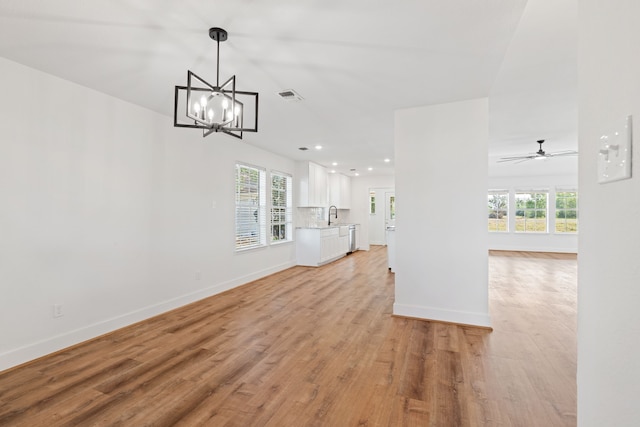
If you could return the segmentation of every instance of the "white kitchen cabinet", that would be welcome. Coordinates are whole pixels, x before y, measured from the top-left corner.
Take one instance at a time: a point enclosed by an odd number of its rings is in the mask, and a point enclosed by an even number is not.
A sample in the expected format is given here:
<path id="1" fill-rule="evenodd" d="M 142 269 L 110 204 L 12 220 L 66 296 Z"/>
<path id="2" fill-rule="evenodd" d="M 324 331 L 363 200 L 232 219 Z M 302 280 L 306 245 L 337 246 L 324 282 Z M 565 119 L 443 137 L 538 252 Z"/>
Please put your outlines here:
<path id="1" fill-rule="evenodd" d="M 348 237 L 342 232 L 342 227 L 331 227 L 329 228 L 301 228 L 296 230 L 296 257 L 298 265 L 311 266 L 319 266 L 335 260 L 346 255 L 348 248 Z"/>
<path id="2" fill-rule="evenodd" d="M 342 174 L 336 174 L 328 174 L 329 190 L 329 205 L 333 205 L 340 209 L 351 209 L 351 178 Z"/>
<path id="3" fill-rule="evenodd" d="M 310 162 L 299 162 L 297 166 L 298 186 L 298 207 L 328 207 L 328 183 L 327 170 L 323 166 Z"/>

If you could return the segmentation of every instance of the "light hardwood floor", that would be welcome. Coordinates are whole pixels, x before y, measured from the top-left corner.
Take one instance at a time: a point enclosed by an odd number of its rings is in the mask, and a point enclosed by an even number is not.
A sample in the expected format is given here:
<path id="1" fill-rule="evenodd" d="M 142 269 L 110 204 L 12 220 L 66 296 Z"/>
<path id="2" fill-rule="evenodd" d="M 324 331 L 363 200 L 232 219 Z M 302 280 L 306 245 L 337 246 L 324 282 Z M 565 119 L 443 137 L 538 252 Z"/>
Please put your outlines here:
<path id="1" fill-rule="evenodd" d="M 322 268 L 296 267 L 43 358 L 29 364 L 0 373 L 0 426 L 143 426 L 477 426 L 572 426 L 576 424 L 576 255 L 494 252 L 490 255 L 490 308 L 494 331 L 391 316 L 394 293 L 394 275 L 386 270 L 386 248 L 378 246 L 367 252 L 358 252 Z"/>

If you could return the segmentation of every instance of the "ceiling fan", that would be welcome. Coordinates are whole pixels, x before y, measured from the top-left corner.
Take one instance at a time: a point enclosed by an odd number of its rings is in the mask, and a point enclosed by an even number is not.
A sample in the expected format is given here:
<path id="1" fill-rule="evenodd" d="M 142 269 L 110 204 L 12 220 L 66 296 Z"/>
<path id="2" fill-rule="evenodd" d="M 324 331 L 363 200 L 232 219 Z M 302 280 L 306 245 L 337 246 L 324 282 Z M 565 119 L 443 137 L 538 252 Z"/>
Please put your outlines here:
<path id="1" fill-rule="evenodd" d="M 526 155 L 517 156 L 505 157 L 500 158 L 497 162 L 515 162 L 517 163 L 529 160 L 536 159 L 544 159 L 554 157 L 570 156 L 574 156 L 578 154 L 578 152 L 574 150 L 561 151 L 557 152 L 549 153 L 545 152 L 542 148 L 542 144 L 546 141 L 544 140 L 538 140 L 539 148 L 537 152 Z"/>

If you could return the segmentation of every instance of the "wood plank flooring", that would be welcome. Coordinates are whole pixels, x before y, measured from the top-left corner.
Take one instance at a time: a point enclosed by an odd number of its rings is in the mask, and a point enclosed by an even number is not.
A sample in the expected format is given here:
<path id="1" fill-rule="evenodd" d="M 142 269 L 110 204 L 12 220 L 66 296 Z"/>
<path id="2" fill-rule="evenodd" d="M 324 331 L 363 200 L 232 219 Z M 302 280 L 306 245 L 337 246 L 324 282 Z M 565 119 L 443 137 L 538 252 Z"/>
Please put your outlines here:
<path id="1" fill-rule="evenodd" d="M 16 368 L 0 373 L 0 426 L 439 426 L 574 426 L 576 422 L 576 293 L 576 255 L 494 252 L 490 254 L 490 305 L 494 331 L 391 316 L 394 293 L 394 275 L 387 270 L 385 247 L 376 246 L 369 252 L 360 251 L 322 268 L 296 267 L 126 328 Z"/>

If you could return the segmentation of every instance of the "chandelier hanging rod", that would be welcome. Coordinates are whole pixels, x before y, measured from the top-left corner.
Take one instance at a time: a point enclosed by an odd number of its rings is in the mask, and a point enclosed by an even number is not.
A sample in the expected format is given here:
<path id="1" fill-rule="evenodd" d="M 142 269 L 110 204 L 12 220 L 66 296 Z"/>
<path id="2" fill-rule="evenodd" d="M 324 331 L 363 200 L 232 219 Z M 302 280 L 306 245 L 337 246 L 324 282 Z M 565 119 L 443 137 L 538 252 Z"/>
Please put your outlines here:
<path id="1" fill-rule="evenodd" d="M 217 47 L 216 70 L 216 86 L 219 87 L 219 73 L 220 51 L 220 42 L 226 41 L 228 37 L 227 31 L 221 28 L 215 27 L 209 28 L 209 34 L 210 38 L 211 38 L 217 42 Z"/>

